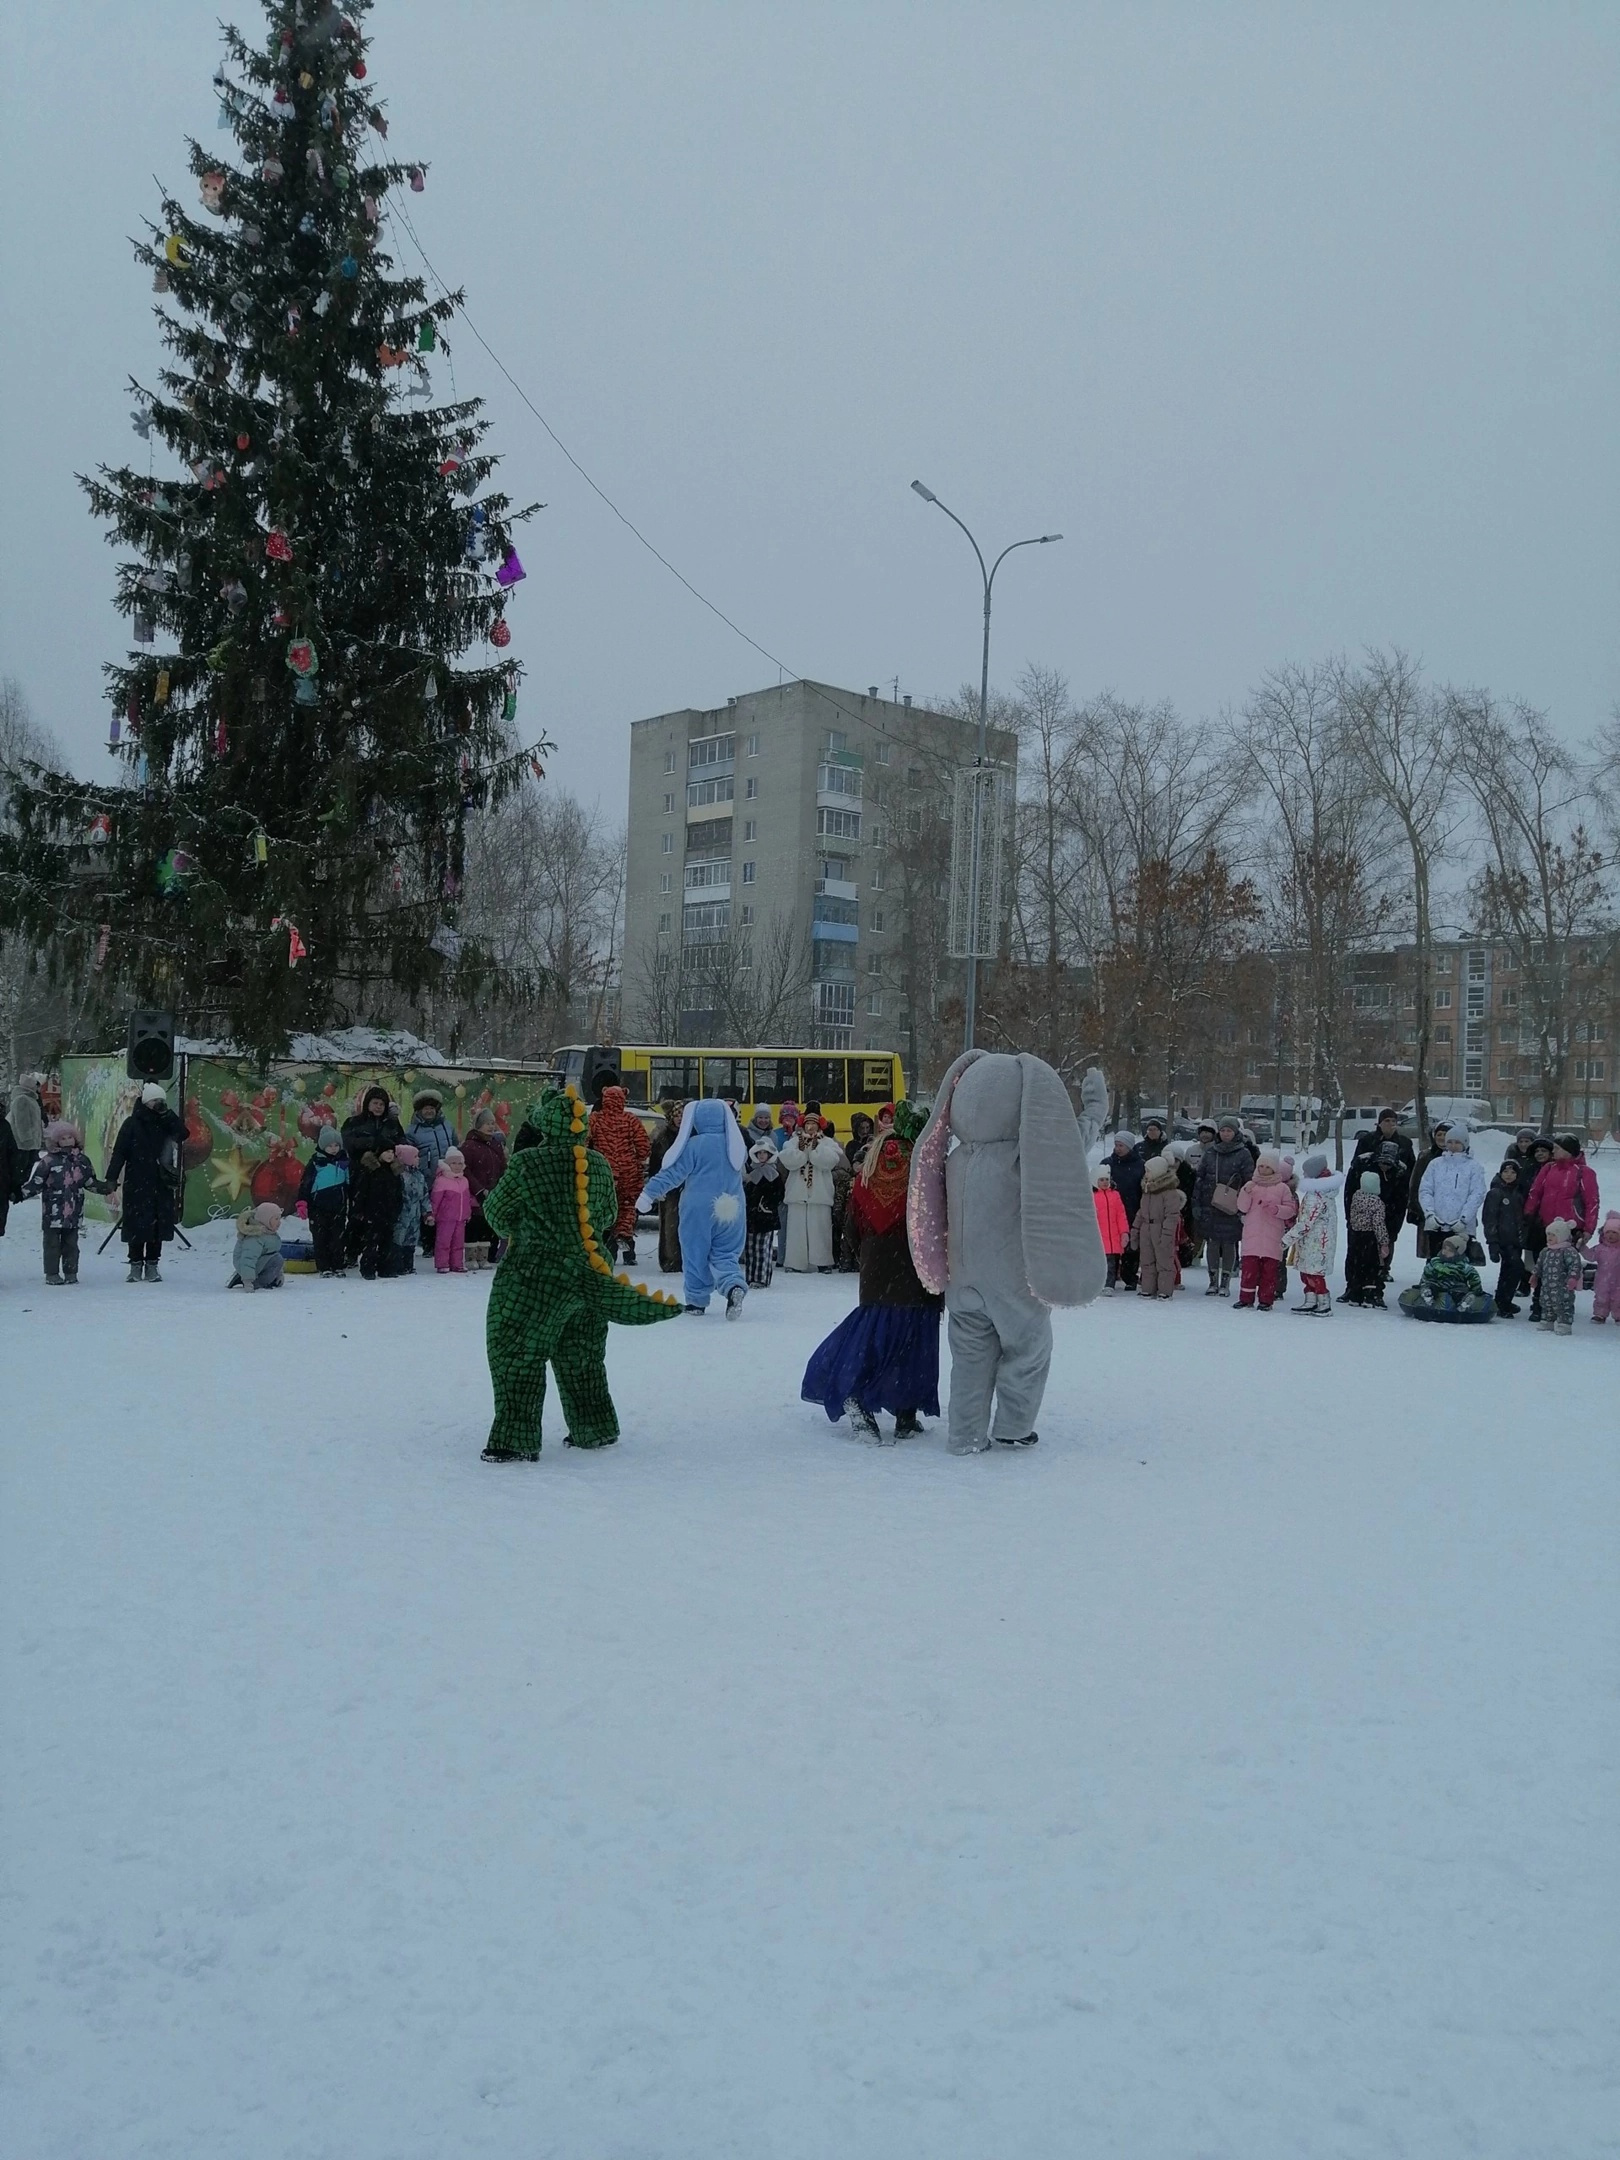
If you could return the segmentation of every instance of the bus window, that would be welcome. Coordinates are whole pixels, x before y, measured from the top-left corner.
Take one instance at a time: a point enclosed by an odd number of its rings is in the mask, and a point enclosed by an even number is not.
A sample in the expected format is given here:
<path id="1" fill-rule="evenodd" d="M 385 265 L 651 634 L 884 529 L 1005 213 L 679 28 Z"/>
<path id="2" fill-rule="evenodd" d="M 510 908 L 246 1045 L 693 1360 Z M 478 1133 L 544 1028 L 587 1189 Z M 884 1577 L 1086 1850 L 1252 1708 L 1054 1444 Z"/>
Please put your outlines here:
<path id="1" fill-rule="evenodd" d="M 852 1099 L 881 1104 L 892 1099 L 893 1079 L 893 1062 L 889 1056 L 850 1061 L 859 1068 L 860 1088 L 852 1094 Z"/>
<path id="2" fill-rule="evenodd" d="M 846 1083 L 846 1061 L 841 1058 L 806 1057 L 803 1061 L 803 1100 L 820 1102 L 824 1107 L 845 1104 L 849 1099 Z"/>
<path id="3" fill-rule="evenodd" d="M 800 1099 L 799 1076 L 799 1060 L 792 1056 L 757 1056 L 752 1060 L 753 1078 L 751 1100 L 755 1103 L 779 1104 L 785 1101 Z"/>
<path id="4" fill-rule="evenodd" d="M 654 1055 L 650 1060 L 651 1094 L 655 1102 L 671 1098 L 683 1101 L 697 1096 L 699 1084 L 699 1060 L 695 1057 Z"/>
<path id="5" fill-rule="evenodd" d="M 749 1061 L 747 1057 L 723 1057 L 705 1056 L 702 1061 L 702 1092 L 704 1096 L 729 1098 L 740 1102 L 748 1100 L 749 1074 Z"/>

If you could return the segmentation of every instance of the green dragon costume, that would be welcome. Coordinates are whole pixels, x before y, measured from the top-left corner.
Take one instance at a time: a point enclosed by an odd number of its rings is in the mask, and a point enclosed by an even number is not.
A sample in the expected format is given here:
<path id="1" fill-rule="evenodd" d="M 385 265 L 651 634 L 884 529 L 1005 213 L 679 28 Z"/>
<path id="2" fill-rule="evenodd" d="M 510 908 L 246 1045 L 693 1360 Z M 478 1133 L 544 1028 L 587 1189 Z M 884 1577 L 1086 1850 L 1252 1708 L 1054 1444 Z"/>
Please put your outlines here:
<path id="1" fill-rule="evenodd" d="M 501 1462 L 538 1459 L 548 1363 L 554 1372 L 571 1445 L 596 1448 L 618 1439 L 619 1423 L 607 1383 L 605 1353 L 609 1322 L 639 1326 L 680 1315 L 681 1303 L 614 1274 L 600 1247 L 612 1234 L 620 1203 L 610 1165 L 584 1144 L 584 1108 L 571 1090 L 546 1094 L 528 1108 L 527 1122 L 540 1138 L 518 1154 L 484 1201 L 484 1216 L 496 1234 L 511 1241 L 496 1273 L 487 1308 L 486 1340 L 496 1411 L 483 1459 Z"/>

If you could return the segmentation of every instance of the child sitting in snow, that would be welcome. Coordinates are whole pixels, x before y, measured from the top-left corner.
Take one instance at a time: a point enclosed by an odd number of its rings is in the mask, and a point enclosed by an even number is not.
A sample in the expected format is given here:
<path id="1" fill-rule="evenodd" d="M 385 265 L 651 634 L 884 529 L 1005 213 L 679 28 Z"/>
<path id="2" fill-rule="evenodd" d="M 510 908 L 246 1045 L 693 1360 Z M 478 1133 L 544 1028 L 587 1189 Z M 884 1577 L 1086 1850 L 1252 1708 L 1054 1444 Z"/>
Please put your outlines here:
<path id="1" fill-rule="evenodd" d="M 1104 1162 L 1093 1176 L 1093 1202 L 1106 1261 L 1106 1289 L 1111 1293 L 1117 1286 L 1120 1258 L 1127 1245 L 1129 1226 L 1123 1201 L 1115 1189 L 1108 1165 Z"/>
<path id="2" fill-rule="evenodd" d="M 429 1197 L 419 1163 L 419 1149 L 408 1141 L 396 1144 L 393 1152 L 394 1168 L 398 1183 L 398 1200 L 392 1233 L 391 1248 L 385 1259 L 383 1272 L 392 1276 L 414 1272 L 415 1253 Z"/>
<path id="3" fill-rule="evenodd" d="M 1611 1210 L 1606 1215 L 1598 1237 L 1595 1258 L 1594 1302 L 1592 1316 L 1594 1323 L 1601 1324 L 1611 1316 L 1620 1324 L 1620 1212 Z"/>
<path id="4" fill-rule="evenodd" d="M 1359 1174 L 1358 1189 L 1349 1201 L 1344 1303 L 1384 1307 L 1383 1284 L 1391 1250 L 1383 1182 L 1378 1172 L 1368 1169 Z"/>
<path id="5" fill-rule="evenodd" d="M 1426 1262 L 1421 1283 L 1401 1293 L 1398 1304 L 1408 1316 L 1435 1321 L 1489 1321 L 1494 1310 L 1492 1298 L 1483 1290 L 1479 1274 L 1468 1258 L 1468 1235 L 1458 1232 L 1446 1237 L 1439 1252 Z"/>
<path id="6" fill-rule="evenodd" d="M 1584 1257 L 1572 1243 L 1573 1223 L 1559 1216 L 1546 1225 L 1546 1244 L 1536 1261 L 1533 1281 L 1542 1316 L 1540 1324 L 1544 1330 L 1567 1336 L 1572 1333 L 1576 1291 L 1583 1285 Z"/>
<path id="7" fill-rule="evenodd" d="M 243 1211 L 237 1218 L 237 1236 L 233 1252 L 234 1273 L 227 1288 L 241 1287 L 249 1292 L 283 1286 L 284 1270 L 280 1233 L 282 1211 L 276 1203 L 265 1202 Z"/>
<path id="8" fill-rule="evenodd" d="M 46 1125 L 43 1132 L 44 1147 L 20 1192 L 20 1198 L 40 1193 L 44 1272 L 47 1283 L 54 1286 L 78 1284 L 79 1236 L 87 1190 L 108 1190 L 96 1177 L 89 1156 L 84 1152 L 78 1128 L 69 1122 L 57 1120 Z"/>
<path id="9" fill-rule="evenodd" d="M 321 1275 L 344 1274 L 349 1191 L 349 1166 L 336 1126 L 323 1125 L 317 1135 L 316 1148 L 302 1175 L 298 1193 L 298 1209 L 309 1223 L 316 1271 Z"/>
<path id="10" fill-rule="evenodd" d="M 452 1146 L 446 1152 L 433 1181 L 431 1204 L 435 1228 L 434 1263 L 436 1272 L 465 1272 L 465 1238 L 473 1204 L 464 1158 L 459 1148 Z"/>

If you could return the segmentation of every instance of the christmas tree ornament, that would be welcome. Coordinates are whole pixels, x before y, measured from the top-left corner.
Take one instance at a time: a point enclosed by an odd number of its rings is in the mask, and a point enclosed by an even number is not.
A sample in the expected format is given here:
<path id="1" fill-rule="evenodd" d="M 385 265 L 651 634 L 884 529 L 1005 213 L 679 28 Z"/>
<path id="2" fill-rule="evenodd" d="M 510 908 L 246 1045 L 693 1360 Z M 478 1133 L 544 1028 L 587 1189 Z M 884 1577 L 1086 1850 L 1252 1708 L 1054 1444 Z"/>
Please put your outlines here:
<path id="1" fill-rule="evenodd" d="M 221 585 L 220 592 L 229 613 L 233 615 L 239 614 L 246 606 L 248 598 L 247 587 L 238 579 L 232 579 Z"/>
<path id="2" fill-rule="evenodd" d="M 338 120 L 338 101 L 335 94 L 329 90 L 324 92 L 318 102 L 317 111 L 320 125 L 329 131 L 335 130 Z"/>
<path id="3" fill-rule="evenodd" d="M 313 87 L 314 77 L 308 70 L 300 71 L 298 79 L 299 87 L 306 91 Z"/>
<path id="4" fill-rule="evenodd" d="M 453 448 L 448 451 L 438 467 L 440 476 L 452 481 L 460 471 L 464 462 L 461 452 Z"/>
<path id="5" fill-rule="evenodd" d="M 133 408 L 130 417 L 135 432 L 141 440 L 150 440 L 152 432 L 152 416 L 149 408 L 143 405 Z"/>
<path id="6" fill-rule="evenodd" d="M 125 723 L 129 732 L 133 734 L 139 731 L 141 710 L 138 692 L 132 689 L 127 695 L 125 711 Z"/>
<path id="7" fill-rule="evenodd" d="M 425 175 L 423 169 L 419 166 L 410 168 L 408 178 L 411 191 L 418 193 L 423 192 L 425 188 Z"/>
<path id="8" fill-rule="evenodd" d="M 133 637 L 135 642 L 141 644 L 150 644 L 154 641 L 155 629 L 153 618 L 144 612 L 138 612 L 133 619 Z"/>
<path id="9" fill-rule="evenodd" d="M 544 779 L 544 767 L 538 757 L 532 755 L 529 760 L 530 767 L 534 777 L 538 781 Z"/>
<path id="10" fill-rule="evenodd" d="M 404 890 L 404 875 L 402 866 L 396 859 L 391 868 L 390 884 L 392 892 L 396 897 L 402 895 Z"/>
<path id="11" fill-rule="evenodd" d="M 253 856 L 256 867 L 262 870 L 268 866 L 268 850 L 267 837 L 262 828 L 256 828 L 253 835 Z"/>
<path id="12" fill-rule="evenodd" d="M 174 268 L 185 268 L 190 266 L 191 256 L 180 235 L 171 233 L 165 240 L 164 251 L 167 262 Z"/>
<path id="13" fill-rule="evenodd" d="M 176 556 L 175 575 L 177 588 L 182 591 L 189 591 L 191 583 L 192 569 L 192 558 L 189 552 L 183 550 Z"/>
<path id="14" fill-rule="evenodd" d="M 119 716 L 114 714 L 109 722 L 107 748 L 110 752 L 115 752 L 121 747 L 122 737 L 122 724 Z"/>
<path id="15" fill-rule="evenodd" d="M 311 678 L 301 678 L 295 682 L 294 701 L 297 705 L 312 706 L 319 702 L 319 691 L 317 683 Z"/>
<path id="16" fill-rule="evenodd" d="M 244 289 L 239 288 L 230 294 L 230 305 L 238 314 L 244 316 L 252 311 L 253 303 L 251 295 Z"/>
<path id="17" fill-rule="evenodd" d="M 250 224 L 242 227 L 242 237 L 245 245 L 251 250 L 259 250 L 263 244 L 263 235 L 262 230 L 259 226 Z"/>
<path id="18" fill-rule="evenodd" d="M 501 587 L 509 588 L 525 578 L 526 573 L 514 548 L 509 545 L 496 572 L 496 581 Z"/>
<path id="19" fill-rule="evenodd" d="M 171 676 L 168 668 L 159 669 L 154 686 L 154 702 L 160 705 L 167 703 L 170 693 Z"/>
<path id="20" fill-rule="evenodd" d="M 219 214 L 222 210 L 227 177 L 225 172 L 215 169 L 204 173 L 199 180 L 199 191 L 204 207 L 212 213 Z"/>
<path id="21" fill-rule="evenodd" d="M 167 591 L 171 582 L 169 573 L 163 568 L 154 568 L 142 574 L 139 580 L 140 587 L 145 590 L 160 593 Z"/>
<path id="22" fill-rule="evenodd" d="M 154 271 L 152 289 L 158 293 L 168 293 L 173 289 L 169 273 L 166 268 L 159 268 Z"/>
<path id="23" fill-rule="evenodd" d="M 325 165 L 323 155 L 317 147 L 311 145 L 306 151 L 306 167 L 311 177 L 319 184 L 325 186 Z"/>
<path id="24" fill-rule="evenodd" d="M 245 432 L 239 432 L 235 438 L 237 451 L 246 452 L 251 446 L 251 436 Z"/>
<path id="25" fill-rule="evenodd" d="M 291 27 L 281 29 L 279 36 L 279 41 L 281 48 L 284 52 L 291 52 L 294 41 L 294 35 Z"/>
<path id="26" fill-rule="evenodd" d="M 110 924 L 103 922 L 99 927 L 93 962 L 94 969 L 99 972 L 104 965 L 110 942 L 111 928 Z"/>
<path id="27" fill-rule="evenodd" d="M 508 687 L 503 698 L 502 717 L 504 722 L 511 723 L 516 717 L 518 706 L 517 694 L 514 688 Z"/>
<path id="28" fill-rule="evenodd" d="M 317 318 L 324 318 L 331 307 L 333 295 L 329 290 L 323 290 L 316 300 L 313 305 L 312 312 Z"/>
<path id="29" fill-rule="evenodd" d="M 380 110 L 374 109 L 368 115 L 370 125 L 374 128 L 381 138 L 386 140 L 388 132 L 388 123 L 385 115 Z"/>
<path id="30" fill-rule="evenodd" d="M 344 280 L 352 281 L 357 277 L 359 265 L 356 257 L 351 254 L 343 257 L 339 264 L 339 274 Z"/>
<path id="31" fill-rule="evenodd" d="M 301 310 L 295 302 L 287 307 L 286 314 L 286 326 L 289 337 L 296 337 L 299 333 L 301 322 Z"/>
<path id="32" fill-rule="evenodd" d="M 134 769 L 134 783 L 137 789 L 144 789 L 148 783 L 149 773 L 148 760 L 143 752 L 137 756 Z"/>
<path id="33" fill-rule="evenodd" d="M 430 703 L 436 702 L 439 694 L 439 690 L 436 675 L 430 671 L 426 679 L 423 690 L 423 697 L 425 702 Z"/>
<path id="34" fill-rule="evenodd" d="M 266 186 L 279 187 L 284 177 L 285 170 L 282 160 L 274 153 L 264 159 L 261 168 L 261 177 Z"/>
<path id="35" fill-rule="evenodd" d="M 279 915 L 272 918 L 271 929 L 285 929 L 288 934 L 288 968 L 295 968 L 299 961 L 308 957 L 307 948 L 297 928 L 289 918 Z"/>
<path id="36" fill-rule="evenodd" d="M 187 851 L 177 846 L 168 850 L 158 863 L 156 875 L 158 891 L 167 897 L 178 897 L 182 892 L 185 880 L 189 877 L 194 867 L 193 859 Z"/>
<path id="37" fill-rule="evenodd" d="M 435 351 L 437 341 L 435 324 L 431 316 L 422 320 L 418 327 L 417 340 L 417 350 L 420 354 Z"/>
<path id="38" fill-rule="evenodd" d="M 333 182 L 339 194 L 346 194 L 351 184 L 352 175 L 347 165 L 341 163 L 334 166 L 333 173 Z"/>
<path id="39" fill-rule="evenodd" d="M 350 63 L 350 74 L 357 80 L 364 80 L 367 73 L 367 65 L 363 58 L 358 56 Z"/>
<path id="40" fill-rule="evenodd" d="M 282 563 L 290 563 L 293 559 L 293 549 L 287 534 L 279 528 L 273 528 L 267 536 L 264 545 L 265 554 L 270 560 Z"/>
<path id="41" fill-rule="evenodd" d="M 228 752 L 228 734 L 226 717 L 222 711 L 216 721 L 214 748 L 216 757 L 223 760 Z"/>
<path id="42" fill-rule="evenodd" d="M 313 211 L 306 210 L 299 219 L 298 232 L 301 236 L 307 237 L 315 234 L 318 228 L 318 222 Z"/>
<path id="43" fill-rule="evenodd" d="M 440 922 L 429 941 L 431 949 L 452 964 L 460 960 L 462 948 L 462 941 L 460 936 L 450 924 Z"/>
<path id="44" fill-rule="evenodd" d="M 233 641 L 229 636 L 218 642 L 207 654 L 207 663 L 211 671 L 217 673 L 223 672 L 228 664 Z"/>
<path id="45" fill-rule="evenodd" d="M 367 223 L 374 226 L 380 222 L 380 208 L 376 197 L 368 194 L 362 198 L 362 215 Z"/>
<path id="46" fill-rule="evenodd" d="M 301 637 L 290 642 L 286 654 L 286 665 L 299 679 L 306 679 L 318 674 L 318 658 L 313 641 L 306 637 Z"/>
<path id="47" fill-rule="evenodd" d="M 497 615 L 489 633 L 490 643 L 499 649 L 503 649 L 509 645 L 512 633 L 503 615 Z"/>

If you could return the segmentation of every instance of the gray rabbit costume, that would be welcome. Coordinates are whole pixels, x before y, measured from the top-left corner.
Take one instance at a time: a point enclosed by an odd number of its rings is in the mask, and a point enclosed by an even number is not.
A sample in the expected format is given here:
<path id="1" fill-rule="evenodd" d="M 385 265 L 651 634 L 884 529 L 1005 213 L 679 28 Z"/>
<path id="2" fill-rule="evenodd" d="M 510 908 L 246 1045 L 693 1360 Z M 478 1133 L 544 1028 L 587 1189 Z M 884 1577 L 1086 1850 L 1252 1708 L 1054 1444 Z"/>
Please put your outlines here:
<path id="1" fill-rule="evenodd" d="M 994 1440 L 1009 1445 L 1032 1441 L 1052 1355 L 1051 1307 L 1089 1304 L 1105 1286 L 1106 1264 L 1091 1198 L 1086 1138 L 1057 1072 L 1037 1057 L 970 1051 L 958 1058 L 943 1078 L 928 1126 L 914 1149 L 908 1196 L 908 1233 L 918 1275 L 927 1288 L 945 1295 L 952 1363 L 948 1412 L 949 1446 L 954 1453 L 980 1453 Z M 1081 1087 L 1085 1123 L 1093 1140 L 1108 1106 L 1104 1076 L 1093 1069 Z"/>

